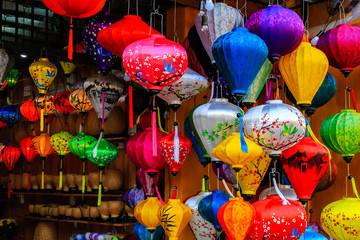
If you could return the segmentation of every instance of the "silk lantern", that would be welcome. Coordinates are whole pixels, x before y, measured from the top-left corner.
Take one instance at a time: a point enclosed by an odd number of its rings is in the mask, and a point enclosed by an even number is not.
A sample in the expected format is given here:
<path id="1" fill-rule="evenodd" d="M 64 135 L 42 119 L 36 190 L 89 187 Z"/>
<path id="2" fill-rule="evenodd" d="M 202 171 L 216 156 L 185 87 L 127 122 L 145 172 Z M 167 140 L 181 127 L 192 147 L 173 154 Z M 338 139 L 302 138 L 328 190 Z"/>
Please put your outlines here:
<path id="1" fill-rule="evenodd" d="M 244 240 L 246 237 L 249 230 L 253 223 L 256 213 L 254 207 L 250 204 L 245 201 L 240 197 L 235 198 L 230 198 L 228 202 L 221 206 L 217 214 L 219 222 L 221 225 L 227 236 L 231 240 Z"/>
<path id="2" fill-rule="evenodd" d="M 299 239 L 306 229 L 307 223 L 307 219 L 306 212 L 302 205 L 295 201 L 287 199 L 285 205 L 283 201 L 279 196 L 272 196 L 268 196 L 267 198 L 254 203 L 253 202 L 253 206 L 256 212 L 256 216 L 254 222 L 248 235 L 249 239 Z"/>
<path id="3" fill-rule="evenodd" d="M 109 163 L 110 163 L 116 159 L 118 155 L 118 150 L 116 146 L 105 139 L 100 137 L 98 141 L 96 141 L 92 142 L 89 147 L 85 149 L 85 154 L 87 159 L 92 162 L 98 165 L 98 166 L 100 173 L 99 181 L 98 200 L 98 206 L 102 205 L 101 204 L 102 186 L 102 173 L 105 166 Z"/>
<path id="4" fill-rule="evenodd" d="M 57 67 L 46 58 L 41 58 L 37 61 L 36 61 L 29 66 L 29 71 L 32 78 L 35 84 L 38 89 L 40 94 L 46 94 L 47 91 L 49 87 L 57 75 Z"/>
<path id="5" fill-rule="evenodd" d="M 138 222 L 136 223 L 135 224 L 133 230 L 134 236 L 135 234 L 136 239 L 141 240 L 160 240 L 160 239 L 163 235 L 164 231 L 162 227 L 161 226 L 157 226 L 157 227 L 153 234 L 152 234 L 147 230 L 146 226 L 142 225 L 142 224 Z"/>
<path id="6" fill-rule="evenodd" d="M 141 223 L 142 225 L 146 226 L 150 233 L 153 233 L 160 224 L 160 221 L 157 215 L 159 210 L 161 207 L 161 203 L 158 199 L 157 197 L 148 197 L 147 199 L 137 204 L 134 210 L 134 214 L 137 221 Z"/>
<path id="7" fill-rule="evenodd" d="M 329 64 L 326 55 L 321 51 L 311 46 L 311 44 L 307 42 L 302 42 L 298 48 L 289 54 L 282 57 L 279 62 L 279 68 L 282 76 L 287 86 L 297 101 L 297 104 L 304 110 L 310 106 L 315 95 L 322 84 L 328 70 Z"/>
<path id="8" fill-rule="evenodd" d="M 189 118 L 190 117 L 186 118 L 184 123 L 184 127 L 186 134 L 191 142 L 192 143 L 192 147 L 194 150 L 198 158 L 200 163 L 203 164 L 207 165 L 207 161 L 204 157 L 204 155 L 200 146 L 191 127 L 190 120 L 189 122 Z"/>
<path id="9" fill-rule="evenodd" d="M 178 80 L 172 84 L 164 88 L 159 92 L 157 96 L 165 101 L 169 106 L 171 108 L 175 111 L 179 108 L 184 101 L 204 91 L 208 87 L 208 82 L 205 78 L 188 67 L 184 75 Z"/>
<path id="10" fill-rule="evenodd" d="M 64 156 L 70 152 L 69 147 L 69 142 L 72 137 L 73 137 L 69 132 L 65 132 L 61 131 L 62 132 L 52 135 L 50 139 L 50 143 L 52 147 L 58 154 L 60 158 L 59 178 L 59 188 L 62 189 L 63 165 L 63 158 L 66 157 Z"/>
<path id="11" fill-rule="evenodd" d="M 0 49 L 0 78 L 1 80 L 5 77 L 7 76 L 4 76 L 6 71 L 7 66 L 9 62 L 9 56 L 5 49 L 4 48 L 3 43 L 2 46 Z M 5 82 L 1 82 L 1 85 L 5 84 L 3 83 Z"/>
<path id="12" fill-rule="evenodd" d="M 300 240 L 314 239 L 317 240 L 327 240 L 327 238 L 321 234 L 317 232 L 313 231 L 314 230 L 310 227 L 307 227 L 304 233 L 299 239 Z"/>
<path id="13" fill-rule="evenodd" d="M 337 168 L 337 164 L 336 166 L 335 162 L 330 160 L 329 165 L 326 170 L 325 172 L 320 179 L 314 191 L 315 193 L 323 191 L 331 187 L 334 183 L 336 179 L 338 171 Z"/>
<path id="14" fill-rule="evenodd" d="M 329 164 L 329 153 L 325 147 L 319 143 L 315 142 L 312 137 L 303 137 L 297 144 L 288 149 L 283 151 L 281 157 L 281 162 L 293 188 L 294 188 L 296 194 L 300 201 L 304 204 L 310 199 L 321 177 L 325 172 Z"/>
<path id="15" fill-rule="evenodd" d="M 232 29 L 232 32 L 223 35 L 216 40 L 212 48 L 213 54 L 219 68 L 220 72 L 224 77 L 229 86 L 232 91 L 232 93 L 239 102 L 244 95 L 245 95 L 264 63 L 268 54 L 268 50 L 264 41 L 259 37 L 254 34 L 250 33 L 248 29 L 240 27 Z"/>
<path id="16" fill-rule="evenodd" d="M 212 98 L 208 103 L 201 105 L 195 109 L 192 115 L 192 118 L 194 122 L 194 126 L 205 149 L 209 155 L 210 153 L 211 161 L 220 161 L 216 157 L 212 156 L 212 152 L 213 148 L 219 144 L 229 136 L 231 132 L 237 132 L 239 128 L 239 117 L 238 119 L 239 108 L 235 105 L 228 102 L 227 99 L 221 98 Z"/>
<path id="17" fill-rule="evenodd" d="M 158 185 L 162 180 L 163 182 L 163 172 L 161 171 L 153 177 L 152 177 L 148 174 L 146 169 L 140 167 L 136 170 L 136 174 L 137 178 L 145 192 L 146 196 L 150 196 L 153 195 L 153 184 L 156 185 Z"/>
<path id="18" fill-rule="evenodd" d="M 22 119 L 22 116 L 19 108 L 14 106 L 10 104 L 0 110 L 0 121 L 1 121 L 7 124 L 10 128 L 12 127 L 18 122 Z"/>
<path id="19" fill-rule="evenodd" d="M 10 176 L 13 169 L 19 158 L 21 153 L 20 149 L 10 145 L 8 146 L 7 146 L 1 150 L 1 158 L 9 172 L 8 189 L 8 198 L 12 197 L 11 196 L 11 178 Z"/>
<path id="20" fill-rule="evenodd" d="M 160 147 L 162 156 L 164 157 L 173 176 L 176 176 L 180 169 L 190 152 L 191 148 L 192 145 L 190 140 L 182 135 L 181 134 L 178 130 L 177 124 L 175 127 L 175 131 L 173 131 L 168 135 L 162 138 L 160 142 Z"/>
<path id="21" fill-rule="evenodd" d="M 347 163 L 349 164 L 356 153 L 360 152 L 360 140 L 358 137 L 360 133 L 360 113 L 358 113 L 354 110 L 348 109 L 344 109 L 338 113 L 331 116 L 325 119 L 321 126 L 320 131 L 321 137 L 325 145 L 332 150 L 340 154 Z"/>
<path id="22" fill-rule="evenodd" d="M 293 188 L 289 185 L 282 184 L 278 184 L 277 187 L 286 199 L 297 201 L 298 199 L 296 194 Z M 276 193 L 275 187 L 274 186 L 270 187 L 270 186 L 261 191 L 259 195 L 259 200 L 262 200 L 267 198 L 267 197 L 272 195 Z"/>
<path id="23" fill-rule="evenodd" d="M 80 89 L 75 90 L 70 94 L 69 98 L 69 102 L 71 106 L 83 113 L 88 111 L 92 109 L 93 107 L 90 100 L 89 100 L 84 89 L 80 88 Z"/>
<path id="24" fill-rule="evenodd" d="M 37 152 L 32 148 L 31 143 L 34 137 L 35 136 L 30 136 L 23 138 L 19 143 L 19 145 L 20 149 L 24 156 L 26 160 L 28 167 L 27 173 L 28 175 L 27 191 L 29 191 L 30 185 L 30 166 L 37 154 Z"/>
<path id="25" fill-rule="evenodd" d="M 245 115 L 243 119 L 244 132 L 245 136 L 262 147 L 264 151 L 265 151 L 272 157 L 278 158 L 283 150 L 287 149 L 294 145 L 301 140 L 305 133 L 306 127 L 305 119 L 301 112 L 294 107 L 286 104 L 283 104 L 281 100 L 269 100 L 266 104 L 255 107 L 249 110 Z"/>
<path id="26" fill-rule="evenodd" d="M 34 104 L 33 99 L 29 99 L 29 100 L 23 103 L 20 107 L 20 111 L 23 117 L 24 116 L 29 121 L 31 126 L 31 130 L 34 136 L 35 136 L 34 122 L 38 120 L 40 118 L 40 114 L 38 110 L 36 109 Z"/>
<path id="27" fill-rule="evenodd" d="M 359 238 L 360 234 L 359 230 L 360 228 L 360 200 L 357 198 L 348 198 L 344 197 L 343 199 L 333 202 L 329 204 L 323 209 L 321 213 L 320 220 L 321 225 L 327 234 L 329 234 L 333 239 L 344 240 L 354 240 Z"/>
<path id="28" fill-rule="evenodd" d="M 44 184 L 45 164 L 45 159 L 46 159 L 48 155 L 52 154 L 54 151 L 50 143 L 50 138 L 49 134 L 45 133 L 41 133 L 40 135 L 33 138 L 31 142 L 31 147 L 39 154 L 42 159 L 42 165 L 41 172 L 42 178 L 41 185 L 41 189 L 44 189 Z"/>
<path id="29" fill-rule="evenodd" d="M 76 66 L 73 62 L 59 61 L 60 64 L 63 70 L 66 77 L 69 78 L 70 76 L 76 68 Z"/>
<path id="30" fill-rule="evenodd" d="M 233 187 L 237 187 L 237 179 L 235 175 L 231 165 L 227 163 L 224 163 L 219 166 L 214 162 L 212 162 L 212 167 L 214 174 L 215 174 L 220 178 L 224 179 L 226 182 L 230 183 Z"/>
<path id="31" fill-rule="evenodd" d="M 320 50 L 323 50 L 328 57 L 330 62 L 330 65 L 334 67 L 339 68 L 346 78 L 354 68 L 360 65 L 360 27 L 354 26 L 348 23 L 344 23 L 337 26 L 321 36 L 320 37 L 317 46 Z"/>
<path id="32" fill-rule="evenodd" d="M 317 108 L 321 107 L 329 102 L 334 96 L 336 92 L 337 88 L 336 81 L 334 77 L 329 73 L 327 73 L 320 87 L 313 98 L 311 104 L 305 111 L 308 116 L 310 116 L 315 112 Z M 286 86 L 285 89 L 286 97 L 294 104 L 296 104 L 296 100 L 289 89 Z"/>
<path id="33" fill-rule="evenodd" d="M 9 88 L 13 88 L 17 83 L 19 79 L 20 75 L 20 71 L 16 69 L 12 69 L 6 78 L 6 81 Z"/>
<path id="34" fill-rule="evenodd" d="M 34 100 L 34 105 L 37 110 L 40 111 L 40 131 L 42 132 L 44 129 L 44 117 L 46 118 L 50 115 L 56 112 L 57 110 L 55 107 L 53 100 L 54 100 L 54 96 L 52 95 L 38 95 Z"/>
<path id="35" fill-rule="evenodd" d="M 201 40 L 202 44 L 211 60 L 214 62 L 214 57 L 212 53 L 211 49 L 216 39 L 221 36 L 229 32 L 234 28 L 243 26 L 244 21 L 243 17 L 236 8 L 231 7 L 224 3 L 215 3 L 213 11 L 206 11 L 205 15 L 198 14 L 195 18 L 195 22 L 196 30 Z"/>
<path id="36" fill-rule="evenodd" d="M 134 42 L 127 46 L 122 55 L 124 70 L 131 80 L 145 87 L 150 91 L 160 92 L 165 87 L 179 80 L 184 73 L 187 67 L 187 55 L 185 49 L 179 44 L 167 39 L 162 35 L 153 35 L 149 38 L 148 38 Z"/>
<path id="37" fill-rule="evenodd" d="M 54 100 L 53 100 L 55 108 L 64 114 L 66 117 L 75 110 L 74 106 L 73 108 L 69 101 L 70 92 L 66 90 L 64 91 L 59 93 L 54 96 Z"/>
<path id="38" fill-rule="evenodd" d="M 207 196 L 201 200 L 198 207 L 200 215 L 207 221 L 213 224 L 216 230 L 220 231 L 221 227 L 217 217 L 217 214 L 219 210 L 222 205 L 229 201 L 230 197 L 229 195 L 225 194 L 225 192 L 223 191 L 213 191 L 212 194 Z"/>
<path id="39" fill-rule="evenodd" d="M 293 11 L 278 5 L 269 5 L 268 7 L 252 14 L 245 24 L 245 27 L 249 29 L 249 31 L 261 37 L 265 42 L 269 50 L 269 59 L 273 64 L 282 56 L 292 52 L 299 46 L 302 40 L 304 32 L 304 25 L 300 17 Z"/>
<path id="40" fill-rule="evenodd" d="M 214 95 L 212 96 L 221 96 L 222 98 L 226 98 L 231 103 L 237 105 L 238 103 L 237 99 L 236 99 L 224 78 L 220 75 L 219 80 L 218 78 L 215 86 L 217 87 L 214 87 L 212 92 Z M 250 86 L 248 90 L 249 91 L 251 86 Z M 245 98 L 245 97 L 246 96 L 242 97 Z"/>
<path id="41" fill-rule="evenodd" d="M 106 0 L 89 0 L 83 1 L 59 0 L 43 0 L 43 2 L 46 6 L 48 8 L 53 12 L 59 15 L 70 17 L 70 29 L 69 34 L 68 53 L 68 57 L 71 62 L 73 59 L 73 18 L 86 18 L 96 14 L 102 9 L 105 4 Z"/>
<path id="42" fill-rule="evenodd" d="M 135 208 L 138 203 L 146 199 L 145 191 L 144 190 L 141 186 L 135 185 L 134 186 L 134 187 L 130 189 L 125 192 L 123 200 L 125 204 L 131 208 Z"/>
<path id="43" fill-rule="evenodd" d="M 97 37 L 100 31 L 105 28 L 113 24 L 116 20 L 107 12 L 98 14 L 85 25 L 82 29 L 82 38 L 84 42 L 86 48 L 90 54 L 93 58 L 99 70 L 104 74 L 105 74 L 109 71 L 116 60 L 116 56 L 108 50 L 102 47 L 98 42 Z"/>
<path id="44" fill-rule="evenodd" d="M 86 150 L 92 143 L 96 141 L 96 138 L 87 134 L 83 132 L 82 132 L 77 135 L 73 137 L 69 140 L 68 145 L 70 152 L 71 152 L 77 156 L 82 160 L 82 194 L 86 193 L 85 192 L 85 180 L 86 162 L 85 164 L 86 156 Z"/>
<path id="45" fill-rule="evenodd" d="M 191 217 L 191 209 L 181 202 L 180 199 L 169 199 L 167 203 L 160 207 L 158 213 L 158 217 L 163 228 L 166 236 L 171 240 L 178 240 L 182 232 L 187 225 Z"/>
<path id="46" fill-rule="evenodd" d="M 213 224 L 206 220 L 199 214 L 199 210 L 198 207 L 201 200 L 207 196 L 211 194 L 211 192 L 207 192 L 203 191 L 199 193 L 199 194 L 192 197 L 187 200 L 186 199 L 185 205 L 189 207 L 190 209 L 192 214 L 189 223 L 190 228 L 192 231 L 194 235 L 197 240 L 216 240 L 217 238 L 217 232 Z"/>
<path id="47" fill-rule="evenodd" d="M 142 133 L 141 130 L 134 135 L 130 137 L 126 144 L 126 151 L 128 159 L 139 168 L 142 166 L 140 162 L 138 161 L 137 154 L 137 143 L 136 145 L 137 140 Z"/>
<path id="48" fill-rule="evenodd" d="M 182 45 L 186 51 L 188 56 L 188 67 L 192 69 L 199 74 L 204 77 L 207 77 L 206 73 L 198 59 L 197 59 L 193 49 L 192 49 L 188 40 L 188 37 L 186 37 L 183 42 Z"/>

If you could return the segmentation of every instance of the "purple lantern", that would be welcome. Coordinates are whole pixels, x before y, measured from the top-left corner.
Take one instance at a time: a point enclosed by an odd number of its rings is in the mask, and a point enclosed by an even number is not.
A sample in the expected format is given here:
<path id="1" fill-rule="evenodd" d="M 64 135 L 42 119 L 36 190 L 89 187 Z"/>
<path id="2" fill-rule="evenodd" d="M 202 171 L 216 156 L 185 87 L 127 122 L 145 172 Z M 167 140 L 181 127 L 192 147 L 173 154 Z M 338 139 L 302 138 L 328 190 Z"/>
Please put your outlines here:
<path id="1" fill-rule="evenodd" d="M 226 163 L 224 163 L 219 167 L 217 167 L 215 162 L 212 162 L 212 167 L 215 174 L 216 175 L 217 175 L 219 170 L 219 177 L 221 177 L 227 182 L 236 187 L 237 183 L 237 180 L 231 165 Z"/>
<path id="2" fill-rule="evenodd" d="M 213 96 L 217 98 L 224 98 L 228 99 L 229 102 L 234 104 L 237 105 L 237 101 L 233 94 L 232 95 L 231 90 L 227 84 L 225 80 L 221 75 L 215 84 L 214 89 L 212 89 L 213 93 Z"/>
<path id="3" fill-rule="evenodd" d="M 135 208 L 136 205 L 140 202 L 146 199 L 146 196 L 144 191 L 140 186 L 136 185 L 134 187 L 126 191 L 126 192 L 123 199 L 125 204 L 131 208 Z"/>
<path id="4" fill-rule="evenodd" d="M 99 44 L 97 40 L 97 36 L 100 31 L 114 23 L 116 21 L 110 14 L 106 12 L 107 13 L 101 13 L 97 15 L 92 19 L 91 19 L 87 25 L 83 27 L 82 36 L 85 45 L 87 50 L 89 51 L 93 58 L 100 71 L 104 73 L 108 72 L 116 60 L 117 56 L 112 53 L 101 46 Z"/>
<path id="5" fill-rule="evenodd" d="M 265 42 L 269 51 L 269 60 L 274 64 L 280 57 L 293 51 L 299 46 L 302 40 L 304 32 L 304 25 L 300 17 L 293 11 L 278 5 L 272 5 L 255 13 L 246 21 L 245 26 L 251 32 L 262 38 Z"/>

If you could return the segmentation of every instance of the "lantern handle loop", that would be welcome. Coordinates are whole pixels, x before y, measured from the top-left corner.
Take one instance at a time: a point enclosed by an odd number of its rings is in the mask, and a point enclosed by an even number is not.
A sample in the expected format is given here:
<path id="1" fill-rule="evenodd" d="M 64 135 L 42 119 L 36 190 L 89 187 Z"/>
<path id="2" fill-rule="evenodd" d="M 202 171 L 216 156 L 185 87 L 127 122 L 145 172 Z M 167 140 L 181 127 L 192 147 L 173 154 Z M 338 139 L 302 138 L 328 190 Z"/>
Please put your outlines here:
<path id="1" fill-rule="evenodd" d="M 224 179 L 222 179 L 222 184 L 223 182 L 224 188 L 225 188 L 227 193 L 233 198 L 235 197 L 230 190 L 227 185 Z"/>
<path id="2" fill-rule="evenodd" d="M 355 178 L 351 175 L 348 176 L 349 180 L 351 180 L 353 191 L 357 199 L 360 200 L 360 198 L 356 187 Z"/>
<path id="3" fill-rule="evenodd" d="M 152 28 L 154 28 L 156 27 L 153 27 L 153 23 L 152 21 L 153 19 L 153 15 L 156 15 L 160 17 L 161 29 L 161 33 L 163 36 L 163 14 L 159 13 L 160 4 L 156 9 L 156 2 L 157 1 L 153 0 L 153 9 L 151 13 L 150 14 L 150 24 L 149 35 L 150 35 Z"/>
<path id="4" fill-rule="evenodd" d="M 274 188 L 276 192 L 283 201 L 283 203 L 281 204 L 286 205 L 290 205 L 289 201 L 286 199 L 279 189 L 277 185 L 276 179 L 275 175 L 272 175 L 272 179 L 274 186 Z"/>

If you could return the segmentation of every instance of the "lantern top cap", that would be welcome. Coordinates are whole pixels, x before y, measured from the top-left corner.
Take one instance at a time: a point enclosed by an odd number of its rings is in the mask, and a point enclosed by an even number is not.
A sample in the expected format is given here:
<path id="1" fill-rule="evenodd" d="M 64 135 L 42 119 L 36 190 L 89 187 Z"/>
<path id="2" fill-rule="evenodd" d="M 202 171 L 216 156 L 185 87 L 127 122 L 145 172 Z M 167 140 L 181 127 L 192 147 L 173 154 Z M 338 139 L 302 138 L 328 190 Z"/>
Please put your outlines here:
<path id="1" fill-rule="evenodd" d="M 180 202 L 180 199 L 169 199 L 168 202 Z"/>
<path id="2" fill-rule="evenodd" d="M 214 194 L 214 193 L 218 194 L 222 194 L 220 193 L 225 194 L 225 191 L 221 190 L 216 190 L 211 192 Z"/>
<path id="3" fill-rule="evenodd" d="M 356 113 L 356 110 L 352 109 L 344 109 L 339 112 L 351 112 Z"/>
<path id="4" fill-rule="evenodd" d="M 147 199 L 148 199 L 151 200 L 149 199 L 158 200 L 158 197 L 152 197 L 148 196 Z"/>
<path id="5" fill-rule="evenodd" d="M 343 197 L 342 200 L 344 200 L 354 202 L 360 201 L 360 199 L 353 197 Z"/>
<path id="6" fill-rule="evenodd" d="M 276 195 L 269 195 L 268 194 L 267 199 L 272 199 L 277 200 L 277 199 L 281 200 L 280 196 Z"/>
<path id="7" fill-rule="evenodd" d="M 269 100 L 264 103 L 266 104 L 281 104 L 284 102 L 281 100 Z"/>
<path id="8" fill-rule="evenodd" d="M 49 61 L 49 59 L 47 58 L 42 58 L 44 57 L 40 58 L 39 57 L 39 61 Z"/>
<path id="9" fill-rule="evenodd" d="M 239 31 L 245 32 L 249 32 L 249 30 L 247 28 L 243 27 L 235 27 L 237 28 L 233 28 L 232 31 L 235 32 L 241 32 Z"/>
<path id="10" fill-rule="evenodd" d="M 228 102 L 228 99 L 224 98 L 214 98 L 209 101 L 210 102 Z"/>
<path id="11" fill-rule="evenodd" d="M 307 46 L 311 46 L 311 43 L 309 42 L 301 42 L 300 46 L 304 46 L 303 45 Z"/>
<path id="12" fill-rule="evenodd" d="M 142 19 L 140 16 L 134 15 L 125 15 L 124 18 L 125 19 L 139 20 L 143 20 Z"/>
<path id="13" fill-rule="evenodd" d="M 228 200 L 230 201 L 236 201 L 243 200 L 243 198 L 241 197 L 233 197 Z"/>

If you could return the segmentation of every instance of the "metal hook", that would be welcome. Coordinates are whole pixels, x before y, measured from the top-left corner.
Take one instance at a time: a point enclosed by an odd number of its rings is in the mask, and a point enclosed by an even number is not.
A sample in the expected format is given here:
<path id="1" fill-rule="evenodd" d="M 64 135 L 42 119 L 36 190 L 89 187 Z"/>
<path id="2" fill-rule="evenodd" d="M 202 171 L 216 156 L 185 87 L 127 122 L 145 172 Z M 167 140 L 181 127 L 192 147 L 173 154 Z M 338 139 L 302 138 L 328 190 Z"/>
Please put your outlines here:
<path id="1" fill-rule="evenodd" d="M 155 7 L 156 3 L 155 0 L 153 2 L 153 10 L 150 14 L 150 27 L 155 28 L 154 27 L 152 22 L 153 16 L 153 15 L 157 15 L 160 16 L 161 26 L 161 34 L 163 34 L 163 18 L 164 20 L 163 14 L 159 13 L 159 10 L 160 6 L 159 4 L 157 10 Z M 150 29 L 151 32 L 151 28 Z"/>

